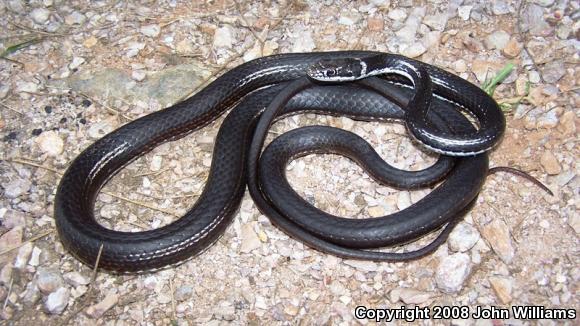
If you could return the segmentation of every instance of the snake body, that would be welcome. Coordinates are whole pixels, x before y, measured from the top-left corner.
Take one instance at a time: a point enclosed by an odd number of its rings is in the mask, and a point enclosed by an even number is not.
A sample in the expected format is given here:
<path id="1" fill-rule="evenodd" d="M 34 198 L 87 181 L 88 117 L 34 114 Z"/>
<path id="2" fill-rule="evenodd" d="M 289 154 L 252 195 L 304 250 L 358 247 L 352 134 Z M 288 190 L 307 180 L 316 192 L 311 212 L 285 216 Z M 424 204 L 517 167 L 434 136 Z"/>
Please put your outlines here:
<path id="1" fill-rule="evenodd" d="M 87 148 L 73 161 L 61 179 L 55 198 L 54 209 L 57 229 L 63 245 L 81 261 L 92 266 L 102 246 L 99 268 L 120 272 L 134 272 L 159 268 L 180 262 L 206 249 L 223 234 L 239 207 L 246 185 L 258 207 L 281 229 L 316 249 L 346 258 L 382 260 L 404 260 L 419 257 L 435 249 L 446 237 L 463 212 L 473 203 L 485 179 L 488 167 L 487 151 L 501 136 L 506 124 L 496 103 L 481 90 L 458 77 L 435 67 L 395 55 L 361 51 L 284 54 L 260 58 L 241 65 L 224 74 L 194 96 L 178 104 L 135 120 L 110 133 Z M 217 136 L 207 183 L 198 200 L 184 216 L 161 228 L 140 232 L 121 232 L 105 228 L 96 222 L 93 211 L 96 198 L 103 185 L 124 166 L 164 142 L 180 138 L 207 125 L 235 105 L 224 121 Z M 389 217 L 373 219 L 351 220 L 328 215 L 307 203 L 290 188 L 284 176 L 284 167 L 292 158 L 314 152 L 330 152 L 345 155 L 360 163 L 378 181 L 400 188 L 409 189 L 432 184 L 446 178 L 441 185 L 419 202 Z M 443 156 L 430 168 L 416 172 L 402 171 L 389 166 L 358 138 L 347 132 L 320 127 L 301 128 L 277 139 L 261 154 L 266 132 L 272 121 L 284 115 L 313 111 L 322 114 L 342 115 L 361 120 L 403 120 L 412 134 L 427 147 L 458 158 Z M 315 85 L 305 76 L 313 66 L 323 62 L 350 58 L 362 59 L 371 67 L 376 63 L 388 68 L 391 74 L 340 85 Z M 432 244 L 418 250 L 399 254 L 362 250 L 407 242 L 446 225 L 445 229 Z M 476 116 L 478 130 L 459 112 L 458 108 Z"/>

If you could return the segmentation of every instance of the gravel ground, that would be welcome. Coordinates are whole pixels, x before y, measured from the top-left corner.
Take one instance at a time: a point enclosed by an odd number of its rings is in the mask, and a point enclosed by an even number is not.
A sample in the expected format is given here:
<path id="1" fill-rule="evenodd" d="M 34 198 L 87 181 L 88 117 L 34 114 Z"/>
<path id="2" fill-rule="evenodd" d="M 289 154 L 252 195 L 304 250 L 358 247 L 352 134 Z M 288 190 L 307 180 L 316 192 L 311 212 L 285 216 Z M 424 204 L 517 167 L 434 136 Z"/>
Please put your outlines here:
<path id="1" fill-rule="evenodd" d="M 506 1 L 434 0 L 425 4 L 407 0 L 238 2 L 142 1 L 140 5 L 119 1 L 3 0 L 0 4 L 0 48 L 3 52 L 0 62 L 0 223 L 0 324 L 35 324 L 180 325 L 205 324 L 367 324 L 368 320 L 355 320 L 354 309 L 361 304 L 373 308 L 455 305 L 508 307 L 522 305 L 538 305 L 553 308 L 579 308 L 578 289 L 579 270 L 578 237 L 580 230 L 578 160 L 578 97 L 580 2 L 561 0 Z M 507 109 L 507 135 L 491 156 L 491 166 L 506 165 L 526 170 L 553 189 L 553 198 L 518 177 L 498 173 L 488 178 L 475 207 L 436 253 L 417 261 L 393 264 L 342 260 L 307 248 L 273 227 L 246 196 L 232 226 L 214 246 L 198 257 L 178 267 L 144 275 L 120 276 L 93 272 L 64 251 L 54 230 L 52 203 L 61 172 L 78 153 L 101 136 L 131 120 L 181 100 L 214 75 L 256 57 L 276 53 L 339 49 L 366 49 L 400 53 L 445 68 L 479 85 L 510 61 L 517 67 L 493 95 Z M 96 210 L 100 223 L 117 230 L 137 231 L 166 225 L 192 205 L 204 185 L 218 122 L 182 140 L 160 146 L 119 173 L 100 194 Z M 341 156 L 308 156 L 292 163 L 288 172 L 294 188 L 321 209 L 344 216 L 379 216 L 405 208 L 425 195 L 429 190 L 401 192 L 375 184 L 358 166 Z M 349 119 L 303 115 L 286 119 L 274 125 L 273 134 L 310 124 L 328 124 L 350 130 L 366 138 L 388 162 L 402 168 L 419 169 L 435 161 L 410 142 L 402 125 L 355 122 Z M 482 321 L 457 319 L 443 324 L 468 325 L 531 324 L 535 321 L 521 321 L 511 320 Z"/>

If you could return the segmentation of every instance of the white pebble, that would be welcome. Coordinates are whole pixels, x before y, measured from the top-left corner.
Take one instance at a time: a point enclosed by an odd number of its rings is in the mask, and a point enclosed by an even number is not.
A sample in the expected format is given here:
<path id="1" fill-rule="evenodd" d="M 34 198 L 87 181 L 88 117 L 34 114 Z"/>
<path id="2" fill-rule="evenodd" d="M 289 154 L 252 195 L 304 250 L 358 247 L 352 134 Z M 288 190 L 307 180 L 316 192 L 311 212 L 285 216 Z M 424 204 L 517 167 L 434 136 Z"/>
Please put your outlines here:
<path id="1" fill-rule="evenodd" d="M 38 289 L 44 294 L 51 293 L 64 285 L 64 281 L 62 277 L 58 272 L 50 270 L 39 270 L 36 275 L 37 285 Z"/>
<path id="2" fill-rule="evenodd" d="M 73 57 L 73 59 L 71 63 L 70 63 L 68 67 L 72 70 L 77 68 L 85 62 L 85 59 L 81 57 Z"/>
<path id="3" fill-rule="evenodd" d="M 163 159 L 162 156 L 157 156 L 154 156 L 151 161 L 150 166 L 151 171 L 160 171 L 162 164 Z"/>
<path id="4" fill-rule="evenodd" d="M 391 10 L 390 10 L 387 15 L 387 17 L 393 20 L 401 21 L 407 17 L 407 14 L 405 10 L 400 8 L 395 9 Z"/>
<path id="5" fill-rule="evenodd" d="M 241 244 L 240 251 L 244 253 L 248 253 L 260 247 L 261 246 L 261 242 L 258 236 L 254 230 L 252 223 L 246 223 L 241 228 Z"/>
<path id="6" fill-rule="evenodd" d="M 61 287 L 57 290 L 49 295 L 48 296 L 45 305 L 46 309 L 52 314 L 61 314 L 64 310 L 68 304 L 68 302 L 70 295 L 70 291 L 66 288 Z"/>
<path id="7" fill-rule="evenodd" d="M 88 18 L 81 13 L 77 11 L 75 11 L 65 17 L 65 23 L 68 25 L 79 25 L 83 24 L 86 20 Z"/>
<path id="8" fill-rule="evenodd" d="M 232 47 L 235 40 L 234 40 L 232 28 L 226 25 L 226 26 L 219 28 L 215 30 L 214 35 L 213 46 L 216 47 L 221 47 L 230 48 Z"/>
<path id="9" fill-rule="evenodd" d="M 50 11 L 44 8 L 35 8 L 35 9 L 31 11 L 30 15 L 33 21 L 38 24 L 42 25 L 43 24 L 47 22 L 50 16 Z"/>
<path id="10" fill-rule="evenodd" d="M 11 198 L 16 198 L 28 192 L 31 186 L 31 182 L 27 180 L 20 179 L 16 179 L 4 185 L 4 193 L 6 197 Z"/>
<path id="11" fill-rule="evenodd" d="M 464 253 L 457 253 L 443 258 L 440 262 L 436 272 L 435 278 L 437 285 L 443 292 L 450 293 L 458 292 L 462 287 L 464 282 L 467 278 L 471 270 L 470 263 L 470 256 Z"/>
<path id="12" fill-rule="evenodd" d="M 416 58 L 425 53 L 427 49 L 426 49 L 424 45 L 420 43 L 415 43 L 403 49 L 401 52 L 402 55 L 412 58 Z"/>
<path id="13" fill-rule="evenodd" d="M 61 139 L 56 131 L 51 130 L 43 133 L 35 139 L 41 151 L 51 156 L 58 156 L 63 152 L 64 148 L 64 141 Z"/>
<path id="14" fill-rule="evenodd" d="M 410 206 L 411 204 L 411 200 L 410 195 L 408 191 L 400 191 L 397 198 L 397 208 L 398 206 L 399 210 L 402 210 Z"/>
<path id="15" fill-rule="evenodd" d="M 136 70 L 134 71 L 133 71 L 131 76 L 132 78 L 133 79 L 139 82 L 143 81 L 146 77 L 146 72 L 145 72 L 142 70 Z"/>
<path id="16" fill-rule="evenodd" d="M 68 284 L 72 286 L 77 287 L 81 285 L 85 285 L 89 284 L 89 279 L 78 272 L 75 271 L 64 274 L 64 278 Z"/>
<path id="17" fill-rule="evenodd" d="M 465 21 L 469 20 L 472 8 L 474 7 L 470 5 L 466 5 L 464 6 L 459 6 L 458 9 L 458 14 L 461 19 Z"/>
<path id="18" fill-rule="evenodd" d="M 160 33 L 160 26 L 156 24 L 153 24 L 149 25 L 143 26 L 140 28 L 140 32 L 144 35 L 150 37 L 157 37 Z"/>
<path id="19" fill-rule="evenodd" d="M 467 223 L 463 222 L 456 226 L 450 235 L 448 243 L 451 250 L 457 252 L 464 252 L 472 248 L 477 242 L 480 238 L 479 232 L 471 225 Z"/>
<path id="20" fill-rule="evenodd" d="M 28 264 L 35 267 L 39 265 L 40 261 L 40 255 L 42 251 L 42 250 L 37 247 L 34 247 L 29 261 Z"/>
<path id="21" fill-rule="evenodd" d="M 25 268 L 32 252 L 33 248 L 33 244 L 29 242 L 20 247 L 14 263 L 14 267 L 20 269 L 21 269 Z"/>

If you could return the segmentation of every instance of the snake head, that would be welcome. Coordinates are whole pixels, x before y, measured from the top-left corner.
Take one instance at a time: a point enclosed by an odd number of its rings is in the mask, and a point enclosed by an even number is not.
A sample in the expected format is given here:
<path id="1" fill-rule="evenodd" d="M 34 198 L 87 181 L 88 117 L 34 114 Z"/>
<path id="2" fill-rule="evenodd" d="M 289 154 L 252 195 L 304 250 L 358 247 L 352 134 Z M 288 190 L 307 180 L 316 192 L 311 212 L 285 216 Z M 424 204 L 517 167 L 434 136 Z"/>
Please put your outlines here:
<path id="1" fill-rule="evenodd" d="M 340 58 L 336 59 L 324 59 L 310 66 L 307 71 L 307 75 L 312 79 L 325 82 L 340 82 L 357 80 L 366 77 L 367 70 L 367 66 L 365 62 L 358 58 Z"/>

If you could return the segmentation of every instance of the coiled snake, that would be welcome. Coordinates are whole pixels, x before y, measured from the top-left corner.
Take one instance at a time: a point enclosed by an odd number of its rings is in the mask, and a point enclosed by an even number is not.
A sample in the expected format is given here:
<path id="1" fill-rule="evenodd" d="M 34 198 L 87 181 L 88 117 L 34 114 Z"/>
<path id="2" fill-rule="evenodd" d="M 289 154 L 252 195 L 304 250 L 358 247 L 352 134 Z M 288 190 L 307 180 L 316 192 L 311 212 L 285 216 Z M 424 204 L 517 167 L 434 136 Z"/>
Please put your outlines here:
<path id="1" fill-rule="evenodd" d="M 452 228 L 474 201 L 487 175 L 488 165 L 487 151 L 502 137 L 505 127 L 504 116 L 494 100 L 476 86 L 439 68 L 397 55 L 360 51 L 284 54 L 260 58 L 241 65 L 227 72 L 189 99 L 131 122 L 107 135 L 87 148 L 73 161 L 60 181 L 54 205 L 57 230 L 63 245 L 81 261 L 93 265 L 102 245 L 99 268 L 121 272 L 133 272 L 159 268 L 180 262 L 202 251 L 218 239 L 233 219 L 247 185 L 257 206 L 276 226 L 315 249 L 347 258 L 386 261 L 412 259 L 429 253 L 445 240 Z M 205 188 L 197 201 L 185 215 L 170 224 L 157 229 L 133 233 L 110 230 L 96 222 L 93 210 L 97 194 L 105 183 L 125 165 L 164 142 L 177 139 L 205 126 L 232 107 L 232 111 L 225 119 L 216 138 L 211 167 Z M 406 209 L 385 217 L 366 219 L 348 219 L 324 213 L 305 201 L 291 189 L 285 176 L 285 165 L 294 158 L 309 153 L 338 153 L 357 161 L 376 181 L 403 189 L 412 189 L 442 183 L 424 198 Z M 299 128 L 277 138 L 261 153 L 266 133 L 274 118 L 305 111 L 344 116 L 360 120 L 403 120 L 411 134 L 428 149 L 442 154 L 434 165 L 422 171 L 413 172 L 399 170 L 385 163 L 365 141 L 350 132 L 322 126 Z M 363 250 L 409 242 L 445 225 L 444 230 L 432 243 L 417 251 L 398 253 Z M 477 128 L 460 111 L 474 116 Z"/>

